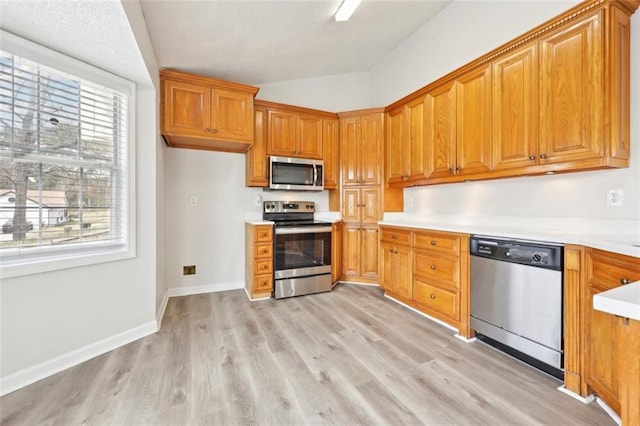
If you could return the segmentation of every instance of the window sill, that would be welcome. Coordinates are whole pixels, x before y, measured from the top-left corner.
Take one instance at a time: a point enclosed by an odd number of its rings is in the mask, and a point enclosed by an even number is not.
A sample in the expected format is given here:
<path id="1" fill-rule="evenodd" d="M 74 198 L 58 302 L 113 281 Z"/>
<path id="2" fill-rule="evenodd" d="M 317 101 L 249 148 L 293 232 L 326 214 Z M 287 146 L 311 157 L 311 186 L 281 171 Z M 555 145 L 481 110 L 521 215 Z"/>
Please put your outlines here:
<path id="1" fill-rule="evenodd" d="M 103 263 L 133 258 L 135 257 L 135 250 L 128 248 L 126 244 L 102 244 L 92 247 L 84 247 L 62 252 L 35 254 L 30 256 L 15 259 L 0 257 L 0 278 L 4 279 L 24 276 Z"/>

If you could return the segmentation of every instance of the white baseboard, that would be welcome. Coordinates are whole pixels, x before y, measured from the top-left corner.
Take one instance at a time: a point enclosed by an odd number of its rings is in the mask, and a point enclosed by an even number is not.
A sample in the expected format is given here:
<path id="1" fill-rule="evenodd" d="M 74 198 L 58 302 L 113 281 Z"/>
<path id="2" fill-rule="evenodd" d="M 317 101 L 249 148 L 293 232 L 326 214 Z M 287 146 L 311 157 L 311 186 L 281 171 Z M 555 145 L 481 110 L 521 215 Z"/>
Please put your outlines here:
<path id="1" fill-rule="evenodd" d="M 169 292 L 168 289 L 165 293 L 159 309 L 156 316 L 157 329 L 159 330 L 161 326 L 165 311 L 168 303 L 169 297 Z"/>
<path id="2" fill-rule="evenodd" d="M 267 296 L 259 298 L 252 298 L 247 289 L 245 288 L 247 287 L 243 287 L 246 295 L 249 300 L 249 301 L 253 302 L 256 301 L 267 300 L 271 299 L 271 296 Z"/>
<path id="3" fill-rule="evenodd" d="M 566 388 L 564 384 L 557 388 L 557 390 L 581 402 L 585 404 L 589 404 L 595 400 L 595 395 L 591 394 L 586 397 L 584 397 Z"/>
<path id="4" fill-rule="evenodd" d="M 595 399 L 598 404 L 611 418 L 618 426 L 621 426 L 622 422 L 620 416 L 607 404 L 600 397 L 596 397 Z"/>
<path id="5" fill-rule="evenodd" d="M 0 378 L 0 396 L 5 395 L 14 391 L 52 375 L 110 351 L 124 345 L 154 333 L 158 330 L 156 321 L 151 321 L 147 323 L 64 354 L 52 359 L 16 372 L 8 376 Z"/>
<path id="6" fill-rule="evenodd" d="M 454 337 L 467 343 L 472 343 L 476 341 L 477 339 L 476 337 L 468 338 L 465 337 L 457 333 L 454 336 Z"/>
<path id="7" fill-rule="evenodd" d="M 436 318 L 422 312 L 396 299 L 390 296 L 385 292 L 384 297 L 409 309 L 428 319 L 437 323 L 447 328 L 456 332 L 456 337 L 458 334 L 458 329 Z"/>
<path id="8" fill-rule="evenodd" d="M 168 293 L 169 297 L 174 297 L 192 295 L 197 294 L 218 292 L 231 290 L 244 289 L 244 281 L 237 281 L 235 282 L 220 283 L 212 284 L 169 288 Z"/>

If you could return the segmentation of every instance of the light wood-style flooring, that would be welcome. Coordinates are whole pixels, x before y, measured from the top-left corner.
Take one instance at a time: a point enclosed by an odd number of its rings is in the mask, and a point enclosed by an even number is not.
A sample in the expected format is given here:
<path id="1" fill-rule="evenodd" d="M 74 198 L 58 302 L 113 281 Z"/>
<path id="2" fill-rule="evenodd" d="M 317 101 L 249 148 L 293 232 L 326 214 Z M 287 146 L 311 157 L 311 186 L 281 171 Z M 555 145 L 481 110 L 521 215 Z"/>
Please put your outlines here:
<path id="1" fill-rule="evenodd" d="M 586 405 L 556 390 L 560 382 L 479 342 L 469 344 L 454 338 L 453 332 L 383 297 L 378 288 L 340 284 L 332 292 L 289 299 L 249 302 L 242 290 L 174 298 L 169 301 L 161 331 L 0 398 L 1 425 L 65 425 L 82 424 L 105 425 L 157 425 L 326 424 L 354 425 L 365 424 L 398 425 L 416 424 L 443 425 L 614 425 L 611 419 L 594 403 Z"/>

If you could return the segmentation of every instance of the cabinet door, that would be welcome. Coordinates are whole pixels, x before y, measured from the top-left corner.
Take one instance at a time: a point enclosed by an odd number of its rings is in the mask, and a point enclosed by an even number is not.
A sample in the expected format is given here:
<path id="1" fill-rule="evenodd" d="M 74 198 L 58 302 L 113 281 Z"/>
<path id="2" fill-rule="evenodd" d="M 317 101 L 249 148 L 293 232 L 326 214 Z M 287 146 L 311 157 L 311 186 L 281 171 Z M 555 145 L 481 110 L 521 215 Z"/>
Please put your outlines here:
<path id="1" fill-rule="evenodd" d="M 337 222 L 332 225 L 332 284 L 339 280 L 342 275 L 342 257 L 343 235 L 343 227 L 342 223 Z"/>
<path id="2" fill-rule="evenodd" d="M 360 198 L 359 203 L 361 211 L 361 224 L 375 224 L 382 219 L 381 206 L 381 190 L 379 187 L 375 188 L 370 188 L 365 187 L 360 190 Z"/>
<path id="3" fill-rule="evenodd" d="M 451 82 L 436 88 L 427 94 L 427 118 L 428 128 L 427 135 L 428 147 L 430 158 L 429 177 L 430 179 L 450 177 L 453 173 L 453 169 L 455 161 L 456 127 L 456 97 L 455 82 Z"/>
<path id="4" fill-rule="evenodd" d="M 411 248 L 406 246 L 396 246 L 394 252 L 395 261 L 394 262 L 394 267 L 396 276 L 395 281 L 397 284 L 397 294 L 408 299 L 412 299 L 413 294 L 412 277 L 412 261 Z"/>
<path id="5" fill-rule="evenodd" d="M 540 41 L 540 155 L 540 164 L 597 158 L 604 155 L 603 133 L 604 96 L 605 90 L 603 83 L 603 30 L 604 24 L 603 11 L 598 11 L 572 26 L 548 35 Z"/>
<path id="6" fill-rule="evenodd" d="M 362 207 L 360 206 L 361 202 L 360 198 L 360 189 L 356 188 L 343 188 L 343 206 L 342 210 L 343 220 L 346 222 L 360 223 Z"/>
<path id="7" fill-rule="evenodd" d="M 460 77 L 457 84 L 456 133 L 456 160 L 455 173 L 461 175 L 471 175 L 491 171 L 491 146 L 491 67 L 487 66 L 468 73 Z"/>
<path id="8" fill-rule="evenodd" d="M 254 138 L 252 146 L 245 154 L 246 166 L 246 186 L 251 187 L 267 187 L 269 175 L 266 147 L 266 127 L 267 123 L 266 116 L 267 114 L 266 109 L 257 107 L 254 112 L 255 118 L 255 123 Z"/>
<path id="9" fill-rule="evenodd" d="M 339 119 L 323 118 L 323 142 L 324 180 L 324 185 L 325 189 L 334 189 L 338 187 L 339 179 L 340 161 L 339 148 Z"/>
<path id="10" fill-rule="evenodd" d="M 356 117 L 340 118 L 340 149 L 343 185 L 347 186 L 352 185 L 359 185 L 361 178 L 360 172 L 361 154 L 359 149 L 361 136 L 360 118 Z"/>
<path id="11" fill-rule="evenodd" d="M 296 114 L 280 111 L 268 110 L 268 129 L 267 152 L 269 156 L 294 156 L 296 151 Z"/>
<path id="12" fill-rule="evenodd" d="M 493 63 L 493 89 L 492 134 L 493 164 L 494 170 L 517 168 L 537 164 L 538 148 L 538 62 L 537 43 L 531 43 Z"/>
<path id="13" fill-rule="evenodd" d="M 168 80 L 164 82 L 164 117 L 163 121 L 164 133 L 188 135 L 210 136 L 211 124 L 211 88 L 180 82 L 176 82 Z"/>
<path id="14" fill-rule="evenodd" d="M 216 89 L 212 91 L 213 100 L 212 122 L 211 131 L 216 139 L 236 141 L 253 142 L 253 127 L 253 95 L 241 93 L 226 90 Z"/>
<path id="15" fill-rule="evenodd" d="M 383 129 L 383 113 L 376 113 L 362 116 L 361 121 L 361 140 L 358 148 L 360 152 L 361 182 L 365 185 L 379 185 L 382 183 L 383 147 L 384 138 Z"/>
<path id="16" fill-rule="evenodd" d="M 356 277 L 360 275 L 360 261 L 361 229 L 359 225 L 352 226 L 352 225 L 345 224 L 343 231 L 343 254 L 342 269 L 344 277 Z"/>
<path id="17" fill-rule="evenodd" d="M 322 119 L 321 117 L 305 114 L 299 114 L 297 121 L 297 130 L 298 134 L 297 139 L 297 147 L 295 155 L 299 157 L 305 158 L 322 159 L 322 148 L 323 132 Z"/>
<path id="18" fill-rule="evenodd" d="M 393 268 L 394 254 L 394 250 L 393 245 L 386 243 L 381 243 L 380 246 L 381 253 L 380 254 L 380 287 L 387 292 L 397 293 L 397 284 L 394 280 Z"/>
<path id="19" fill-rule="evenodd" d="M 587 301 L 588 305 L 586 322 L 587 334 L 586 348 L 587 348 L 586 367 L 588 372 L 587 383 L 616 412 L 620 413 L 620 406 L 618 394 L 619 374 L 616 363 L 619 349 L 614 335 L 617 323 L 615 316 L 593 309 L 593 295 L 604 290 L 599 288 L 587 285 Z"/>
<path id="20" fill-rule="evenodd" d="M 426 96 L 423 96 L 411 102 L 407 105 L 406 113 L 407 121 L 405 127 L 408 132 L 408 147 L 405 143 L 406 154 L 409 156 L 408 167 L 408 181 L 412 183 L 424 181 L 429 174 L 429 152 L 427 147 L 426 134 Z"/>
<path id="21" fill-rule="evenodd" d="M 404 184 L 407 177 L 407 172 L 406 157 L 408 154 L 408 147 L 404 140 L 403 130 L 404 124 L 404 108 L 399 108 L 387 114 L 386 145 L 386 160 L 387 168 L 386 173 L 387 179 L 387 183 L 391 185 L 396 184 Z"/>
<path id="22" fill-rule="evenodd" d="M 377 226 L 366 226 L 362 228 L 361 235 L 361 260 L 360 258 L 361 272 L 359 275 L 367 279 L 376 280 L 378 279 L 378 268 L 379 264 L 378 251 L 379 247 L 378 228 Z"/>

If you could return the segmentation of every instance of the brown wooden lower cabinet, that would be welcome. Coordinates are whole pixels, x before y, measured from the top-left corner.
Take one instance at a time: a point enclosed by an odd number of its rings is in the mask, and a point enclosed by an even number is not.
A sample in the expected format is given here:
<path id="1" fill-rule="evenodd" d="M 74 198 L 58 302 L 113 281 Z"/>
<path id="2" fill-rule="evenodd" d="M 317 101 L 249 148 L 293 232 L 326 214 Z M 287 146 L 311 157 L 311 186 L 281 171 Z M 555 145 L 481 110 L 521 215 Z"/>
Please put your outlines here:
<path id="1" fill-rule="evenodd" d="M 273 286 L 273 227 L 270 225 L 255 225 L 247 223 L 245 226 L 245 289 L 252 299 L 270 297 Z"/>
<path id="2" fill-rule="evenodd" d="M 377 225 L 367 225 L 351 224 L 345 222 L 343 229 L 343 251 L 342 276 L 344 280 L 355 280 L 365 282 L 377 283 L 378 278 L 378 235 L 379 229 Z"/>
<path id="3" fill-rule="evenodd" d="M 619 414 L 621 410 L 619 388 L 621 376 L 626 373 L 617 362 L 622 353 L 630 349 L 622 346 L 618 324 L 618 317 L 593 309 L 593 295 L 632 282 L 640 280 L 640 259 L 589 248 L 586 248 L 586 274 L 583 298 L 584 335 L 583 339 L 585 359 L 584 364 L 584 370 L 585 382 L 589 390 L 593 391 Z"/>
<path id="4" fill-rule="evenodd" d="M 332 270 L 332 283 L 334 284 L 341 278 L 342 274 L 342 258 L 343 236 L 343 225 L 340 221 L 332 224 L 332 254 L 331 258 Z"/>
<path id="5" fill-rule="evenodd" d="M 380 244 L 381 250 L 380 261 L 381 277 L 380 284 L 387 294 L 417 309 L 458 329 L 460 334 L 466 337 L 472 337 L 469 325 L 469 255 L 468 251 L 469 235 L 435 231 L 417 230 L 406 228 L 383 226 L 380 230 Z"/>

